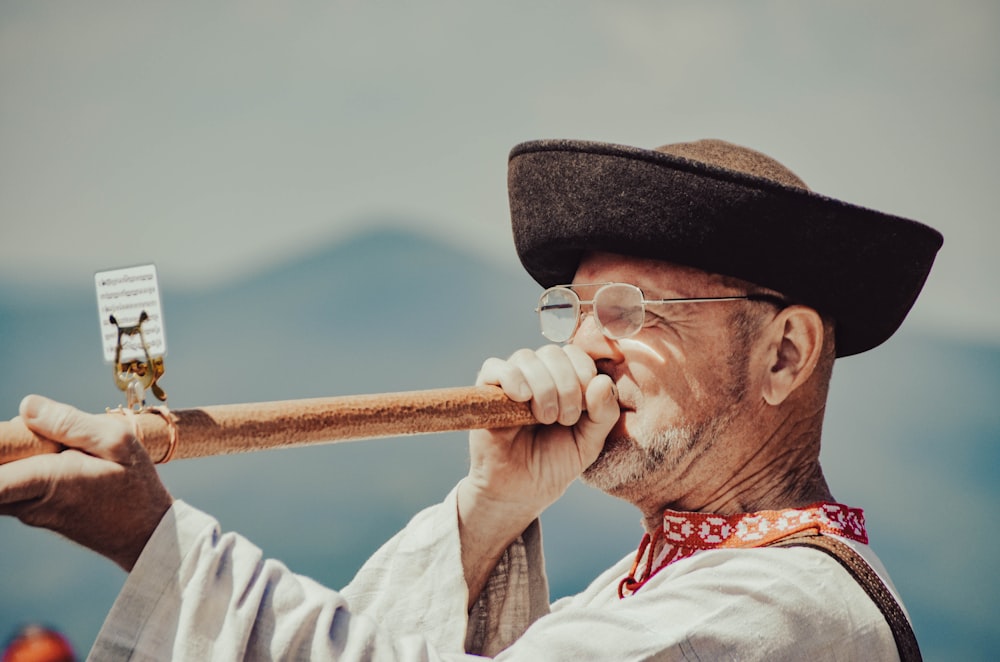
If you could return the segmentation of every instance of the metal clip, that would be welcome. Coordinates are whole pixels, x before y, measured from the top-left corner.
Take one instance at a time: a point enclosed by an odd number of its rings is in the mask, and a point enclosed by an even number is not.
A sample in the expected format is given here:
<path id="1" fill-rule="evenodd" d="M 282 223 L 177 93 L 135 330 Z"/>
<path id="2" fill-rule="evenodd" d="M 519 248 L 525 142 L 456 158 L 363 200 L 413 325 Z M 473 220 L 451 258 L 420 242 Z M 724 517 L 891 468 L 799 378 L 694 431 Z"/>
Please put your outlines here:
<path id="1" fill-rule="evenodd" d="M 145 405 L 145 392 L 148 388 L 159 401 L 166 401 L 167 395 L 156 382 L 165 372 L 163 357 L 152 357 L 142 331 L 142 324 L 149 319 L 146 312 L 142 310 L 137 324 L 133 326 L 120 326 L 114 315 L 110 315 L 110 321 L 118 330 L 113 371 L 114 381 L 117 387 L 125 393 L 128 408 L 137 411 Z M 145 357 L 145 361 L 136 359 L 123 364 L 121 360 L 123 345 L 123 337 L 136 335 L 138 334 Z"/>

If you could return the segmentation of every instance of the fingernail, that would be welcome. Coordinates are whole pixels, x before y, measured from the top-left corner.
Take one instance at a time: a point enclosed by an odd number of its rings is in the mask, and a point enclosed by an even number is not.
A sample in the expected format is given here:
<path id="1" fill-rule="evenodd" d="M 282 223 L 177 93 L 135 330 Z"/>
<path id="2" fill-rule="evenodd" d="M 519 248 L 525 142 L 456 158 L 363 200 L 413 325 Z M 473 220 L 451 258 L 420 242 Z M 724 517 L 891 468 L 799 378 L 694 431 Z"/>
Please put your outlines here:
<path id="1" fill-rule="evenodd" d="M 545 420 L 554 420 L 558 417 L 558 412 L 557 408 L 553 406 L 554 407 L 546 407 L 543 413 Z"/>
<path id="2" fill-rule="evenodd" d="M 522 383 L 518 388 L 518 396 L 525 399 L 530 399 L 532 394 L 530 389 L 528 385 Z"/>

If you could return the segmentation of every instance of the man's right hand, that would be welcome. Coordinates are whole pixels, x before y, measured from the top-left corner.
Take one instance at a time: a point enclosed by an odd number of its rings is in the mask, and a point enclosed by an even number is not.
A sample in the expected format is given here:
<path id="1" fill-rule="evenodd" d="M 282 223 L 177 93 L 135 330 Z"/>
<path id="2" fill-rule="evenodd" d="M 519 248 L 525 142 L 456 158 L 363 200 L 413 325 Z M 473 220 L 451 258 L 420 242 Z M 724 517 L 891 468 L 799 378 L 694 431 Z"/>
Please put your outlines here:
<path id="1" fill-rule="evenodd" d="M 522 427 L 473 431 L 470 435 L 471 466 L 469 474 L 459 486 L 458 505 L 465 568 L 472 603 L 503 551 L 546 508 L 558 499 L 572 482 L 597 458 L 607 436 L 620 416 L 616 390 L 609 376 L 598 374 L 594 361 L 578 347 L 549 345 L 536 350 L 519 350 L 507 360 L 489 359 L 484 363 L 476 384 L 497 385 L 514 401 L 531 403 L 532 411 L 539 424 Z"/>

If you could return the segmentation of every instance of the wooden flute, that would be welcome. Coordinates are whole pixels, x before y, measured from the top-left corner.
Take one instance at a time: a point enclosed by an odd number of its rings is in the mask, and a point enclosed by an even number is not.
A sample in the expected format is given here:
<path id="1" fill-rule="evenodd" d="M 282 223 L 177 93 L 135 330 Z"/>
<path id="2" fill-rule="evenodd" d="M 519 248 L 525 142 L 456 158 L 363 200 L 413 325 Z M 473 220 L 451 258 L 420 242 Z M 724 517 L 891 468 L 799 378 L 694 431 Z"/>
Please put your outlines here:
<path id="1" fill-rule="evenodd" d="M 450 431 L 521 426 L 535 423 L 529 404 L 513 402 L 496 386 L 471 386 L 404 392 L 209 406 L 191 409 L 169 410 L 164 407 L 151 407 L 134 414 L 124 410 L 111 410 L 106 415 L 126 415 L 135 426 L 136 435 L 156 462 L 161 463 L 174 459 L 212 456 L 325 443 Z M 33 434 L 19 418 L 0 423 L 0 464 L 35 455 L 58 452 L 63 446 Z"/>

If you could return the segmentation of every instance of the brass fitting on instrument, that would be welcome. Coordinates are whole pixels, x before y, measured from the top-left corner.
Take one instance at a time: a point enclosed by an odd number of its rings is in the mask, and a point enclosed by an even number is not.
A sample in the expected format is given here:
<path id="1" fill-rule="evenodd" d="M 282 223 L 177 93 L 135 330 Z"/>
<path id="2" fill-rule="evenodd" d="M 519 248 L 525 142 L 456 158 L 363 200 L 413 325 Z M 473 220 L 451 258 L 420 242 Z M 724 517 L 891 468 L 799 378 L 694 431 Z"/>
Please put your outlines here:
<path id="1" fill-rule="evenodd" d="M 142 329 L 142 324 L 149 319 L 146 312 L 142 310 L 137 324 L 130 326 L 120 326 L 114 315 L 110 315 L 110 321 L 117 329 L 117 343 L 113 368 L 113 377 L 116 386 L 126 394 L 126 406 L 136 412 L 145 405 L 145 393 L 148 388 L 159 401 L 166 401 L 167 395 L 157 382 L 165 370 L 163 356 L 155 357 L 151 356 Z M 121 359 L 124 337 L 138 335 L 146 360 L 137 359 L 123 363 Z"/>

